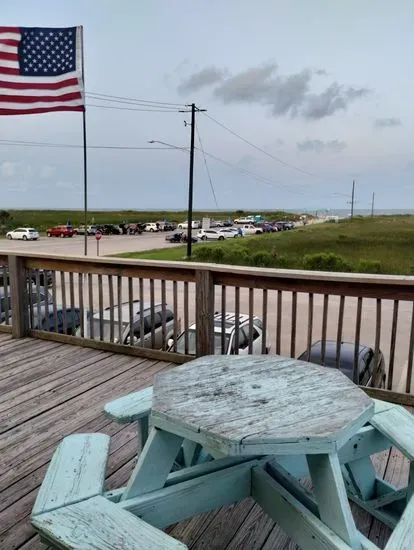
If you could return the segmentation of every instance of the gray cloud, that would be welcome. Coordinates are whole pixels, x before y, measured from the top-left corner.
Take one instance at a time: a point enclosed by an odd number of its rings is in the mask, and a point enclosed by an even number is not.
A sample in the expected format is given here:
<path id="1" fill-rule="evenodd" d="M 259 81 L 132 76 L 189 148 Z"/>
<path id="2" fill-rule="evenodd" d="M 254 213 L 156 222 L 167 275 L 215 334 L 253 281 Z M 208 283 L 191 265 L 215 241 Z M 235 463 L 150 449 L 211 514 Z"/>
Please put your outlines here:
<path id="1" fill-rule="evenodd" d="M 303 152 L 307 152 L 311 151 L 314 152 L 319 153 L 325 150 L 330 150 L 330 151 L 338 153 L 344 150 L 348 146 L 345 142 L 337 140 L 326 141 L 316 140 L 309 140 L 309 139 L 297 143 L 297 147 L 299 151 Z"/>
<path id="2" fill-rule="evenodd" d="M 398 118 L 393 117 L 389 118 L 379 118 L 375 120 L 375 127 L 378 128 L 387 128 L 399 126 L 402 124 L 400 119 Z"/>
<path id="3" fill-rule="evenodd" d="M 219 69 L 215 67 L 211 66 L 212 67 L 207 67 L 191 75 L 183 80 L 178 87 L 177 90 L 181 95 L 188 92 L 198 91 L 204 87 L 210 86 L 222 81 L 223 79 L 229 72 L 225 69 Z"/>
<path id="4" fill-rule="evenodd" d="M 371 91 L 366 88 L 357 88 L 341 85 L 335 82 L 318 94 L 311 91 L 312 78 L 316 75 L 322 76 L 326 74 L 323 69 L 304 69 L 300 72 L 288 75 L 277 75 L 277 64 L 267 64 L 259 67 L 254 67 L 227 77 L 227 71 L 210 67 L 191 75 L 179 85 L 178 92 L 193 91 L 207 86 L 216 85 L 212 95 L 226 104 L 237 103 L 257 104 L 269 107 L 272 115 L 276 117 L 281 116 L 301 117 L 316 120 L 331 116 L 340 110 L 346 111 L 351 103 L 368 95 Z"/>

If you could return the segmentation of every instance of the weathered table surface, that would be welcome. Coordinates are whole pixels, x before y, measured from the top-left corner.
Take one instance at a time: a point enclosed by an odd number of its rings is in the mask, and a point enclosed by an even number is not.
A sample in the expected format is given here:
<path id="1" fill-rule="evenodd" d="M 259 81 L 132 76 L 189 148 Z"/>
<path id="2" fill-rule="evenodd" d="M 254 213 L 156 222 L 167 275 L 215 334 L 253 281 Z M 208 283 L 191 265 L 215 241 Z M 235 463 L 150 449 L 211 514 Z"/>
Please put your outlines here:
<path id="1" fill-rule="evenodd" d="M 287 454 L 311 454 L 335 452 L 362 426 L 370 419 L 374 412 L 373 401 L 338 370 L 318 366 L 293 359 L 288 359 L 278 356 L 207 356 L 155 376 L 153 404 L 151 419 L 152 425 L 176 434 L 228 455 Z"/>

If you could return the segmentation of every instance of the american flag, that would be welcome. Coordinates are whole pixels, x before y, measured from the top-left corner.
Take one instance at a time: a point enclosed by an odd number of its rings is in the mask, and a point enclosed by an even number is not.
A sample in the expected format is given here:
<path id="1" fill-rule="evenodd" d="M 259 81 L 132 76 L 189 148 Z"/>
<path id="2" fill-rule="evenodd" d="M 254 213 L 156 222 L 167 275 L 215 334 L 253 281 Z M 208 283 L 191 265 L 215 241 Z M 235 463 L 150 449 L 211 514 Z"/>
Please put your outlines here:
<path id="1" fill-rule="evenodd" d="M 82 50 L 81 27 L 53 28 L 25 27 L 0 27 L 0 115 L 17 115 L 43 113 L 57 111 L 83 111 L 85 102 L 82 74 Z"/>

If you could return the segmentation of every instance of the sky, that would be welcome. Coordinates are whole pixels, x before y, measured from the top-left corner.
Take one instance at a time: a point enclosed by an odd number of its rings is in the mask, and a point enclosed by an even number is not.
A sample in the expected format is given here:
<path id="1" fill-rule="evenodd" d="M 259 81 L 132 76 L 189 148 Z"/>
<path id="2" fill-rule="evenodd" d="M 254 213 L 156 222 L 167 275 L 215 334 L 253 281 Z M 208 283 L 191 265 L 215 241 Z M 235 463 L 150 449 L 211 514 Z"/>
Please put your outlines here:
<path id="1" fill-rule="evenodd" d="M 193 102 L 204 111 L 196 114 L 194 182 L 194 209 L 263 209 L 332 210 L 349 208 L 352 183 L 355 179 L 355 209 L 369 209 L 374 192 L 376 208 L 414 208 L 414 73 L 412 68 L 414 3 L 409 0 L 254 0 L 139 0 L 21 0 L 14 2 L 0 1 L 1 26 L 50 27 L 83 26 L 88 156 L 88 204 L 90 209 L 186 209 L 188 197 L 190 114 L 178 112 Z M 0 117 L 0 208 L 83 208 L 82 116 L 81 112 Z M 79 147 L 40 147 L 4 144 L 5 140 L 78 146 Z M 133 149 L 108 149 L 95 146 L 137 148 Z M 170 145 L 149 144 L 153 139 Z"/>

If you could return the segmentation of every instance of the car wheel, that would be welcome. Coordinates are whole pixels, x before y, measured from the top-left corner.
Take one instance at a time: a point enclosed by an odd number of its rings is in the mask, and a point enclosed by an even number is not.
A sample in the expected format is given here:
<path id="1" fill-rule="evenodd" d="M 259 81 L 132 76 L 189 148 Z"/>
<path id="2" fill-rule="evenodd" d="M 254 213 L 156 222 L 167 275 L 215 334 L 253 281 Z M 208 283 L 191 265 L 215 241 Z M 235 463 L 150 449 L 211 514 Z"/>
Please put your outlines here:
<path id="1" fill-rule="evenodd" d="M 12 238 L 12 237 L 9 233 L 9 235 L 7 235 L 7 237 L 10 241 Z"/>
<path id="2" fill-rule="evenodd" d="M 263 232 L 259 231 L 256 231 L 256 234 L 260 234 Z"/>
<path id="3" fill-rule="evenodd" d="M 219 239 L 217 240 L 224 240 L 224 236 L 219 236 Z"/>
<path id="4" fill-rule="evenodd" d="M 51 237 L 51 233 L 47 233 L 47 237 Z"/>
<path id="5" fill-rule="evenodd" d="M 22 239 L 25 241 L 27 241 L 27 236 L 25 235 L 23 235 Z"/>
<path id="6" fill-rule="evenodd" d="M 61 233 L 60 236 L 62 238 L 66 237 L 65 236 L 64 233 Z"/>
<path id="7" fill-rule="evenodd" d="M 154 229 L 152 228 L 150 228 L 150 232 L 154 232 Z"/>
<path id="8" fill-rule="evenodd" d="M 205 241 L 206 239 L 207 241 L 207 236 L 205 235 L 204 235 L 200 238 Z"/>

